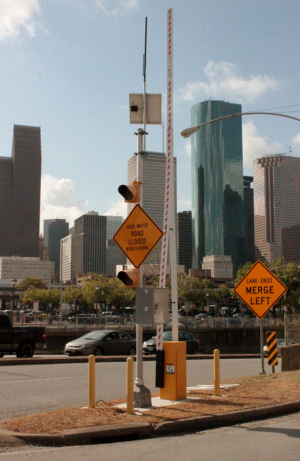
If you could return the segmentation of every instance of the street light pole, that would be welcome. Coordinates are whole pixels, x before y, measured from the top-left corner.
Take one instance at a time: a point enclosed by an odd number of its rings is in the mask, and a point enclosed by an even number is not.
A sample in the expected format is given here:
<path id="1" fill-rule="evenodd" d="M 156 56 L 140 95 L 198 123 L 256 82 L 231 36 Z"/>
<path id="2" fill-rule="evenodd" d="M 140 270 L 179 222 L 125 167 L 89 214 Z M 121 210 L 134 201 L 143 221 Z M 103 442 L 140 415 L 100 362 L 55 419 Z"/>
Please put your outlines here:
<path id="1" fill-rule="evenodd" d="M 181 130 L 180 134 L 185 138 L 186 138 L 190 137 L 193 133 L 197 132 L 202 127 L 214 122 L 219 121 L 230 118 L 232 118 L 245 115 L 268 115 L 279 116 L 291 119 L 298 121 L 300 121 L 300 119 L 282 114 L 266 112 L 247 112 L 245 113 L 240 113 L 232 114 L 220 117 L 217 118 L 198 125 Z"/>
<path id="2" fill-rule="evenodd" d="M 98 313 L 98 299 L 99 285 L 97 285 L 95 286 L 96 292 L 96 313 Z"/>
<path id="3" fill-rule="evenodd" d="M 16 279 L 12 279 L 12 323 L 13 325 L 14 317 L 14 300 L 15 286 L 17 282 L 17 280 Z"/>

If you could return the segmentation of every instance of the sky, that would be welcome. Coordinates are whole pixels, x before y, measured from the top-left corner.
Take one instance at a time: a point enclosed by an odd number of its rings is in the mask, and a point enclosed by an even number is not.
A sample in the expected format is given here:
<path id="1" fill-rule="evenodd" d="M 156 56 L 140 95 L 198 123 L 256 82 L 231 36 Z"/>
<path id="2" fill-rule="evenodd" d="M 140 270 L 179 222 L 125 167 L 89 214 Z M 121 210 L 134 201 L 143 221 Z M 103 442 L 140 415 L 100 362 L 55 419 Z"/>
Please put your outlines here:
<path id="1" fill-rule="evenodd" d="M 0 89 L 1 93 L 0 116 L 0 156 L 10 157 L 14 124 L 41 127 L 42 147 L 41 232 L 43 219 L 65 218 L 72 226 L 75 219 L 88 211 L 98 211 L 100 215 L 126 215 L 126 207 L 118 191 L 118 186 L 127 182 L 127 161 L 137 150 L 137 138 L 134 134 L 138 126 L 129 123 L 129 93 L 143 93 L 143 62 L 146 16 L 148 25 L 147 46 L 147 93 L 161 93 L 166 107 L 167 67 L 167 9 L 173 7 L 174 58 L 173 62 L 174 104 L 174 154 L 177 158 L 178 196 L 177 210 L 182 211 L 191 210 L 191 164 L 190 141 L 180 137 L 180 131 L 191 125 L 191 108 L 194 104 L 209 99 L 241 104 L 243 112 L 269 110 L 300 118 L 299 54 L 300 44 L 299 14 L 300 2 L 295 0 L 253 0 L 249 1 L 229 0 L 73 0 L 0 0 L 0 62 L 1 70 Z M 286 118 L 260 115 L 242 117 L 243 136 L 244 175 L 252 175 L 252 160 L 268 154 L 285 153 L 300 156 L 300 123 Z M 147 150 L 162 152 L 163 130 L 161 126 L 147 125 Z"/>

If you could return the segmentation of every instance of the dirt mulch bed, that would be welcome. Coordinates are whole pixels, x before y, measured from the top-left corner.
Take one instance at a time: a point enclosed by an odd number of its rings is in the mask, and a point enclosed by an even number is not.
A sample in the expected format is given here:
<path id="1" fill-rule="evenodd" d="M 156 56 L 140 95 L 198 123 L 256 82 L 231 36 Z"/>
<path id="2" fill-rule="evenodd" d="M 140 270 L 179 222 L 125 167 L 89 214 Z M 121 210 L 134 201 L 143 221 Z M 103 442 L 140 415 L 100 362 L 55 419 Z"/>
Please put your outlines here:
<path id="1" fill-rule="evenodd" d="M 261 375 L 232 380 L 223 381 L 224 384 L 240 384 L 237 388 L 221 389 L 221 398 L 215 397 L 212 390 L 194 390 L 188 393 L 188 397 L 197 397 L 199 400 L 158 408 L 154 408 L 147 411 L 138 412 L 134 415 L 126 415 L 126 411 L 112 406 L 122 401 L 108 402 L 98 401 L 95 409 L 89 409 L 85 407 L 75 407 L 12 419 L 2 423 L 2 428 L 12 431 L 35 434 L 54 434 L 70 429 L 134 422 L 146 422 L 152 424 L 167 421 L 217 414 L 245 409 L 254 408 L 300 400 L 300 371 L 266 375 Z"/>

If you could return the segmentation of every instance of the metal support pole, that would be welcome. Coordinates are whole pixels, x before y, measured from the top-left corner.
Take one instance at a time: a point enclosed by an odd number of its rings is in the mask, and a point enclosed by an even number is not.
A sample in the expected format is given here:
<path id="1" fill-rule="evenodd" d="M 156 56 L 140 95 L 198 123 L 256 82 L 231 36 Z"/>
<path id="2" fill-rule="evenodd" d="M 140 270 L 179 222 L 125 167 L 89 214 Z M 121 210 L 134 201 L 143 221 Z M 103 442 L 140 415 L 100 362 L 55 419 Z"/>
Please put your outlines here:
<path id="1" fill-rule="evenodd" d="M 88 404 L 88 408 L 95 408 L 95 356 L 90 354 L 89 359 L 89 391 Z"/>
<path id="2" fill-rule="evenodd" d="M 60 314 L 59 325 L 61 329 L 62 327 L 62 282 L 62 257 L 63 253 L 62 252 L 63 248 L 63 244 L 61 240 L 60 242 Z"/>
<path id="3" fill-rule="evenodd" d="M 131 357 L 127 359 L 126 380 L 126 385 L 127 405 L 127 409 L 126 413 L 131 415 L 134 414 L 133 407 L 133 395 L 134 397 L 133 388 L 133 358 Z"/>
<path id="4" fill-rule="evenodd" d="M 261 370 L 260 374 L 266 374 L 264 365 L 264 361 L 263 346 L 264 346 L 263 339 L 263 319 L 260 319 L 260 343 L 261 361 Z"/>
<path id="5" fill-rule="evenodd" d="M 219 350 L 215 349 L 214 352 L 214 394 L 215 396 L 220 397 L 220 354 Z"/>
<path id="6" fill-rule="evenodd" d="M 285 342 L 285 346 L 288 346 L 288 319 L 287 314 L 286 297 L 286 291 L 284 294 L 284 304 L 285 302 L 284 309 L 284 324 Z"/>
<path id="7" fill-rule="evenodd" d="M 144 385 L 143 370 L 143 324 L 136 324 L 136 376 L 135 383 L 134 400 L 136 401 L 139 408 L 145 408 L 151 406 L 151 394 L 149 389 Z M 137 131 L 137 181 L 141 183 L 143 182 L 143 137 L 146 133 L 143 129 L 139 128 Z M 139 286 L 142 287 L 143 285 L 143 266 L 141 265 L 139 269 Z M 142 208 L 143 205 L 143 184 L 140 184 L 140 196 L 139 203 Z"/>

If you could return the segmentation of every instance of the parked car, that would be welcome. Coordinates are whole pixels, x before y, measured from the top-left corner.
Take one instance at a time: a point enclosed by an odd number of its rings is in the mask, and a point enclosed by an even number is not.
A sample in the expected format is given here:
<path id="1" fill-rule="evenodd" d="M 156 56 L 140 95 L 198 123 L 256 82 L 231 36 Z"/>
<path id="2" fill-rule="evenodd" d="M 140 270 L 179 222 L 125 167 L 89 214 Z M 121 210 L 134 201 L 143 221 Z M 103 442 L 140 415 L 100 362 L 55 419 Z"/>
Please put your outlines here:
<path id="1" fill-rule="evenodd" d="M 180 331 L 178 337 L 178 341 L 185 341 L 187 349 L 187 354 L 197 354 L 199 350 L 199 342 L 193 334 L 189 332 Z M 143 352 L 145 355 L 152 354 L 156 354 L 156 336 L 143 343 Z M 172 331 L 165 331 L 163 334 L 163 341 L 172 341 Z"/>
<path id="2" fill-rule="evenodd" d="M 103 324 L 108 323 L 118 324 L 122 324 L 124 323 L 124 319 L 122 315 L 117 313 L 113 311 L 104 311 L 100 316 L 100 318 L 99 323 Z"/>
<path id="3" fill-rule="evenodd" d="M 17 358 L 23 357 L 27 358 L 33 356 L 35 348 L 41 349 L 45 341 L 46 335 L 45 328 L 40 326 L 13 326 L 8 315 L 0 315 L 0 358 L 2 358 L 6 352 L 8 354 L 16 353 Z"/>
<path id="4" fill-rule="evenodd" d="M 206 321 L 207 321 L 208 317 L 208 314 L 206 313 L 200 313 L 195 316 L 195 319 L 197 323 L 202 323 Z"/>
<path id="5" fill-rule="evenodd" d="M 121 331 L 105 330 L 95 330 L 97 331 L 92 331 L 66 344 L 64 351 L 65 355 L 81 355 L 88 356 L 92 354 L 96 356 L 106 355 L 135 355 L 136 351 L 136 339 L 125 332 Z"/>
<path id="6" fill-rule="evenodd" d="M 68 317 L 68 321 L 71 323 L 83 324 L 87 324 L 94 323 L 95 321 L 96 315 L 94 314 L 84 313 L 86 314 L 78 314 L 75 316 L 70 316 Z"/>

